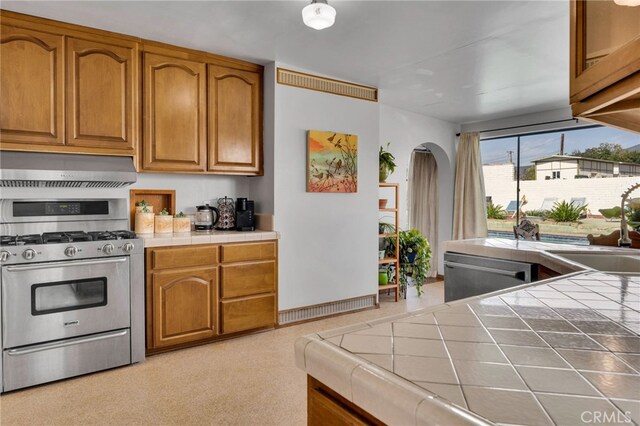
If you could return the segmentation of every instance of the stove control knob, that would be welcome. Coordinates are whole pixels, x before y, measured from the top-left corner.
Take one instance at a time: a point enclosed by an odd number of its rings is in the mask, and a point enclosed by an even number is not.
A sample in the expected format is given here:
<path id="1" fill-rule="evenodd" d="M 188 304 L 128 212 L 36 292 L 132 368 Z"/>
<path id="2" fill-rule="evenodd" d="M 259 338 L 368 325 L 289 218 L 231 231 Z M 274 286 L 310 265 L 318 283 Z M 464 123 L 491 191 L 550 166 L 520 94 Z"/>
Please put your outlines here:
<path id="1" fill-rule="evenodd" d="M 36 255 L 36 251 L 32 249 L 26 249 L 22 254 L 23 258 L 27 260 L 32 260 Z"/>
<path id="2" fill-rule="evenodd" d="M 11 254 L 10 252 L 6 251 L 1 251 L 0 254 L 0 261 L 2 262 L 6 262 Z"/>
<path id="3" fill-rule="evenodd" d="M 114 249 L 114 245 L 110 243 L 109 244 L 105 244 L 102 248 L 102 252 L 108 255 L 110 255 L 113 253 Z"/>
<path id="4" fill-rule="evenodd" d="M 73 257 L 77 254 L 78 250 L 77 248 L 73 246 L 68 246 L 64 251 L 65 255 L 69 257 Z"/>
<path id="5" fill-rule="evenodd" d="M 123 247 L 123 251 L 128 253 L 131 252 L 134 248 L 134 244 L 130 242 L 126 242 Z"/>

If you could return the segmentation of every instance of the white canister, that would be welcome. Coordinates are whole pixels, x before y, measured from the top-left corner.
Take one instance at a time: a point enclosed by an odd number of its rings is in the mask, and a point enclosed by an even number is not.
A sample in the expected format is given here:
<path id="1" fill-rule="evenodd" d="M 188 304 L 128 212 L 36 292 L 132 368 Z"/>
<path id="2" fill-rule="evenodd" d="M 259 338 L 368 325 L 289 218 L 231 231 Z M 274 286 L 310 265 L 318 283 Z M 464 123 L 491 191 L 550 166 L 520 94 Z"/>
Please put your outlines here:
<path id="1" fill-rule="evenodd" d="M 155 233 L 173 233 L 173 215 L 155 215 Z"/>
<path id="2" fill-rule="evenodd" d="M 140 212 L 135 214 L 135 232 L 141 234 L 150 234 L 154 233 L 154 220 L 155 216 L 154 213 L 142 213 Z"/>
<path id="3" fill-rule="evenodd" d="M 174 217 L 173 222 L 173 232 L 176 233 L 187 233 L 191 232 L 191 218 L 189 217 Z"/>

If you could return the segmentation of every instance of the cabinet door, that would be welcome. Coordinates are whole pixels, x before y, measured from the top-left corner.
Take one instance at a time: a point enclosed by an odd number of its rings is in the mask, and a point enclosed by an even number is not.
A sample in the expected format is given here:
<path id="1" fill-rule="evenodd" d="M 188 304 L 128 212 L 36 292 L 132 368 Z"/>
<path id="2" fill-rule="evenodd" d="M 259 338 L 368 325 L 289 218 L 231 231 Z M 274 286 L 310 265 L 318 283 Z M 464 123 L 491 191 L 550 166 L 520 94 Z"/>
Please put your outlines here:
<path id="1" fill-rule="evenodd" d="M 574 103 L 583 100 L 617 82 L 622 81 L 640 70 L 640 8 L 619 5 L 613 0 L 571 0 L 570 53 L 570 102 Z"/>
<path id="2" fill-rule="evenodd" d="M 208 171 L 254 175 L 262 173 L 261 147 L 262 140 L 261 133 L 261 74 L 253 72 L 242 71 L 215 65 L 209 65 L 208 81 L 209 85 L 209 148 Z"/>
<path id="3" fill-rule="evenodd" d="M 63 89 L 63 37 L 32 30 L 2 25 L 0 29 L 1 33 L 0 64 L 1 83 L 0 110 L 0 141 L 5 142 L 12 142 L 30 144 L 43 144 L 60 145 L 64 143 L 63 98 L 64 94 Z"/>
<path id="4" fill-rule="evenodd" d="M 175 345 L 210 338 L 217 334 L 216 318 L 217 288 L 217 268 L 191 268 L 178 271 L 156 272 L 151 273 L 153 336 L 151 348 L 156 348 Z"/>
<path id="5" fill-rule="evenodd" d="M 144 53 L 144 98 L 143 102 L 144 118 L 143 157 L 143 169 L 151 171 L 206 171 L 206 83 L 205 64 L 151 53 Z"/>
<path id="6" fill-rule="evenodd" d="M 137 64 L 135 47 L 123 47 L 92 41 L 68 38 L 67 46 L 67 145 L 133 150 L 135 137 L 134 126 L 136 118 L 135 94 L 137 89 L 136 71 Z"/>

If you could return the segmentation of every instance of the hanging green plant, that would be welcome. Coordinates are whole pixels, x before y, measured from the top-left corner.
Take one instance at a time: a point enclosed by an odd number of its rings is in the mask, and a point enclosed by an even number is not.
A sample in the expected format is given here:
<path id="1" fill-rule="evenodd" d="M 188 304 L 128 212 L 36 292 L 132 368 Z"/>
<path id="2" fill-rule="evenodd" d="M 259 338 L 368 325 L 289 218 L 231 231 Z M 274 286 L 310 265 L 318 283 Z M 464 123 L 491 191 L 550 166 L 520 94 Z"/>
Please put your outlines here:
<path id="1" fill-rule="evenodd" d="M 388 151 L 390 144 L 391 143 L 387 143 L 386 149 L 380 146 L 379 157 L 379 182 L 386 182 L 387 177 L 394 172 L 396 166 L 395 159 L 394 155 Z"/>

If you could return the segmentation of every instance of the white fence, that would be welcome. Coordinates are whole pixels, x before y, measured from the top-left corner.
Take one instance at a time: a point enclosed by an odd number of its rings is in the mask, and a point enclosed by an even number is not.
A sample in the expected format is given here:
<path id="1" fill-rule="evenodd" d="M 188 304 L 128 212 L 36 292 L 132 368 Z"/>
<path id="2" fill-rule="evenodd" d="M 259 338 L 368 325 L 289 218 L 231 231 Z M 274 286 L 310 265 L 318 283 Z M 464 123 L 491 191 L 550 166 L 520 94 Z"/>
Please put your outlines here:
<path id="1" fill-rule="evenodd" d="M 533 180 L 520 182 L 520 194 L 526 196 L 528 203 L 522 210 L 539 210 L 545 198 L 557 197 L 559 201 L 585 197 L 591 214 L 598 215 L 598 209 L 609 208 L 620 205 L 622 193 L 632 185 L 640 182 L 640 177 L 620 177 L 564 180 L 560 179 L 554 180 Z M 483 166 L 486 195 L 491 197 L 494 205 L 499 204 L 506 208 L 509 202 L 516 199 L 516 181 L 507 179 L 509 165 Z M 631 197 L 640 197 L 640 190 L 637 190 Z"/>

